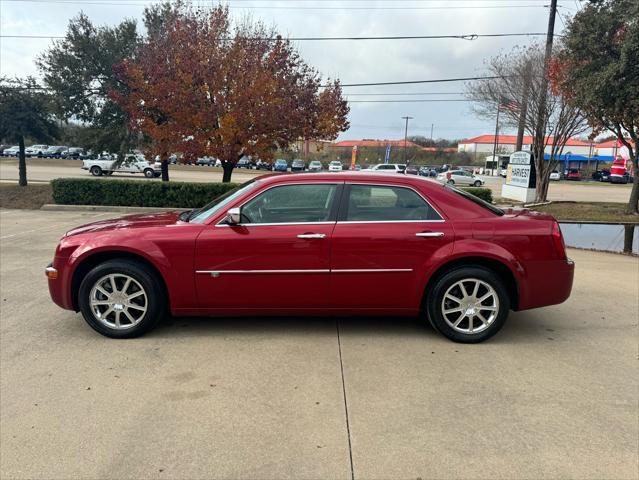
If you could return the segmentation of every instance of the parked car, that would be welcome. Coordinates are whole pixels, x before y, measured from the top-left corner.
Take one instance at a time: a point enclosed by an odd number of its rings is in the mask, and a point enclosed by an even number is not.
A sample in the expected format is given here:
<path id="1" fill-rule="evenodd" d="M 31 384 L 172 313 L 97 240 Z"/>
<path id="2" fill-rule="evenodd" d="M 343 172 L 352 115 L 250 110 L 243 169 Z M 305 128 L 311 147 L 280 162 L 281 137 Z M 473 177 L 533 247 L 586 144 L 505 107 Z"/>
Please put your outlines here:
<path id="1" fill-rule="evenodd" d="M 84 149 L 77 147 L 71 147 L 61 152 L 60 157 L 66 159 L 80 159 L 84 154 Z"/>
<path id="2" fill-rule="evenodd" d="M 404 173 L 406 166 L 405 164 L 396 164 L 390 163 L 388 164 L 376 164 L 369 168 L 369 170 L 378 171 L 386 171 L 400 173 Z"/>
<path id="3" fill-rule="evenodd" d="M 215 166 L 216 164 L 216 158 L 208 156 L 204 156 L 206 157 L 201 157 L 196 160 L 195 164 L 201 166 Z"/>
<path id="4" fill-rule="evenodd" d="M 459 169 L 460 170 L 450 170 L 446 172 L 441 173 L 437 176 L 437 180 L 453 185 L 468 185 L 477 187 L 481 187 L 485 182 L 480 178 L 472 173 L 468 171 Z"/>
<path id="5" fill-rule="evenodd" d="M 236 168 L 243 168 L 250 169 L 254 168 L 254 165 L 250 158 L 245 156 L 246 157 L 242 157 L 238 162 L 237 161 Z"/>
<path id="6" fill-rule="evenodd" d="M 61 158 L 62 152 L 68 149 L 68 147 L 66 146 L 49 146 L 42 156 L 46 158 Z"/>
<path id="7" fill-rule="evenodd" d="M 59 307 L 81 312 L 87 323 L 100 334 L 114 338 L 136 337 L 153 328 L 164 315 L 183 316 L 287 315 L 378 315 L 420 317 L 451 340 L 470 343 L 480 342 L 499 332 L 511 310 L 520 311 L 564 302 L 570 295 L 575 264 L 567 258 L 559 223 L 550 215 L 527 210 L 500 209 L 464 191 L 411 175 L 388 176 L 345 171 L 339 178 L 327 173 L 272 176 L 255 179 L 193 211 L 133 215 L 97 222 L 72 229 L 60 240 L 51 263 L 45 270 L 52 299 Z M 272 289 L 264 288 L 265 282 L 288 293 L 274 296 Z"/>
<path id="8" fill-rule="evenodd" d="M 306 165 L 304 161 L 300 159 L 294 159 L 291 164 L 291 172 L 302 172 L 306 169 Z"/>
<path id="9" fill-rule="evenodd" d="M 37 145 L 32 145 L 26 148 L 25 151 L 25 155 L 28 156 L 35 156 L 42 157 L 44 153 L 48 148 L 48 145 L 47 145 L 35 144 Z"/>
<path id="10" fill-rule="evenodd" d="M 124 160 L 118 165 L 116 160 L 108 159 L 100 159 L 84 160 L 81 168 L 89 171 L 93 176 L 110 175 L 114 173 L 131 173 L 129 174 L 142 173 L 147 179 L 161 176 L 161 164 L 158 162 L 150 163 L 141 155 L 130 154 L 126 156 Z"/>
<path id="11" fill-rule="evenodd" d="M 256 163 L 256 168 L 259 170 L 265 170 L 269 171 L 272 170 L 272 165 L 271 163 L 266 161 L 258 160 Z"/>
<path id="12" fill-rule="evenodd" d="M 504 178 L 508 177 L 507 176 L 507 168 L 501 168 L 500 171 L 499 175 Z"/>
<path id="13" fill-rule="evenodd" d="M 276 171 L 280 171 L 287 172 L 288 170 L 288 163 L 286 160 L 282 159 L 276 159 L 273 165 L 273 170 Z"/>
<path id="14" fill-rule="evenodd" d="M 591 174 L 593 180 L 601 182 L 610 182 L 610 170 L 606 169 L 600 169 L 602 170 L 597 170 Z"/>
<path id="15" fill-rule="evenodd" d="M 316 160 L 312 161 L 309 164 L 308 170 L 312 172 L 318 172 L 323 170 L 323 167 L 321 162 Z"/>
<path id="16" fill-rule="evenodd" d="M 559 172 L 555 170 L 554 171 L 550 173 L 549 179 L 553 181 L 559 181 L 561 178 L 561 176 Z"/>
<path id="17" fill-rule="evenodd" d="M 582 177 L 581 176 L 581 172 L 577 169 L 569 169 L 567 173 L 564 178 L 567 180 L 580 181 Z"/>
<path id="18" fill-rule="evenodd" d="M 3 151 L 3 156 L 12 157 L 14 157 L 18 156 L 19 152 L 19 146 L 10 146 L 12 147 L 5 148 Z"/>
<path id="19" fill-rule="evenodd" d="M 407 166 L 405 170 L 404 169 L 404 173 L 414 175 L 418 175 L 419 173 L 419 171 L 417 167 L 413 166 Z"/>
<path id="20" fill-rule="evenodd" d="M 343 166 L 341 162 L 339 161 L 332 161 L 329 163 L 328 170 L 330 172 L 336 172 L 341 171 L 343 170 Z"/>
<path id="21" fill-rule="evenodd" d="M 418 174 L 421 176 L 430 177 L 436 177 L 438 172 L 435 168 L 429 167 L 421 167 L 419 170 Z"/>

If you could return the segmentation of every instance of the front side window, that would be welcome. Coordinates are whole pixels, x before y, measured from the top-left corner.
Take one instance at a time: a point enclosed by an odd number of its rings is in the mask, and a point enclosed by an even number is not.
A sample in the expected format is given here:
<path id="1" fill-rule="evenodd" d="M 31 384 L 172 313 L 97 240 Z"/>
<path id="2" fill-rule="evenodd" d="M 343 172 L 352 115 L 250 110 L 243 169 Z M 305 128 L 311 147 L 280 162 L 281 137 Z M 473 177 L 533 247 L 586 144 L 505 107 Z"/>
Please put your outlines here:
<path id="1" fill-rule="evenodd" d="M 426 221 L 441 220 L 439 214 L 419 195 L 411 189 L 403 187 L 368 185 L 351 185 L 347 211 L 345 217 L 345 221 L 361 221 L 365 222 L 384 221 Z"/>
<path id="2" fill-rule="evenodd" d="M 338 185 L 334 184 L 307 184 L 305 185 L 284 185 L 269 189 L 246 203 L 241 210 L 241 224 L 288 223 L 330 222 Z"/>

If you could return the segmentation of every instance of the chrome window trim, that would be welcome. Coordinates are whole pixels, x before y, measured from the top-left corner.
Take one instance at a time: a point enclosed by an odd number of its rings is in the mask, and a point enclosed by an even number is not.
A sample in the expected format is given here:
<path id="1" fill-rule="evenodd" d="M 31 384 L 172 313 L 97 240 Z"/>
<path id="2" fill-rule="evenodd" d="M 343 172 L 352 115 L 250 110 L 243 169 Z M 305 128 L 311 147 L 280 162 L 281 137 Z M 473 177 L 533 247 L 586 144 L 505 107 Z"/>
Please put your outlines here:
<path id="1" fill-rule="evenodd" d="M 412 272 L 413 268 L 380 268 L 378 269 L 289 269 L 275 270 L 271 269 L 257 270 L 196 270 L 195 274 L 208 274 L 214 277 L 217 277 L 222 274 L 297 274 L 320 273 L 385 273 L 408 272 Z"/>
<path id="2" fill-rule="evenodd" d="M 366 221 L 339 221 L 336 223 L 354 223 L 352 224 L 361 223 L 403 223 L 432 222 L 444 222 L 446 221 L 440 211 L 433 206 L 420 192 L 411 186 L 393 183 L 372 183 L 364 181 L 359 182 L 347 181 L 344 184 L 348 186 L 358 185 L 373 186 L 390 187 L 405 188 L 413 191 L 431 208 L 435 211 L 440 218 L 439 220 L 388 220 Z"/>
<path id="3" fill-rule="evenodd" d="M 273 188 L 294 185 L 343 185 L 345 181 L 325 181 L 317 180 L 319 181 L 301 182 L 290 182 L 272 185 L 256 193 L 241 204 L 232 208 L 242 208 L 247 203 L 262 194 Z M 235 227 L 242 226 L 246 227 L 253 226 L 299 225 L 320 224 L 334 224 L 334 221 L 320 222 L 296 222 L 274 223 L 262 223 L 240 224 L 230 225 L 221 223 L 226 220 L 226 214 L 219 222 L 214 225 L 216 227 L 227 227 L 231 226 Z"/>

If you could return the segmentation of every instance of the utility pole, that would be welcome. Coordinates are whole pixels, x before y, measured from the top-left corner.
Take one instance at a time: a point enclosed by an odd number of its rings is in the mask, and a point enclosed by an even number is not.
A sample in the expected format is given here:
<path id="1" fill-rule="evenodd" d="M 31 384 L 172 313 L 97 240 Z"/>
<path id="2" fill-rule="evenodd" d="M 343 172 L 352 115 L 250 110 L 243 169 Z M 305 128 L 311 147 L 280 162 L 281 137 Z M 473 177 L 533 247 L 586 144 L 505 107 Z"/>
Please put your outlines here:
<path id="1" fill-rule="evenodd" d="M 499 121 L 500 113 L 501 101 L 501 97 L 498 101 L 498 105 L 496 118 L 495 131 L 493 150 L 493 157 L 491 161 L 496 162 L 496 157 L 498 140 L 499 132 Z M 498 169 L 501 167 L 497 166 L 495 167 Z M 497 165 L 496 163 L 494 164 Z"/>
<path id="2" fill-rule="evenodd" d="M 540 97 L 535 130 L 534 148 L 535 152 L 535 164 L 537 171 L 537 177 L 540 178 L 544 169 L 544 157 L 545 135 L 546 127 L 544 117 L 546 113 L 547 94 L 548 84 L 548 73 L 549 63 L 552 52 L 555 20 L 557 8 L 557 0 L 551 0 L 545 51 L 543 71 L 541 82 Z"/>
<path id="3" fill-rule="evenodd" d="M 414 118 L 409 116 L 405 116 L 400 118 L 405 119 L 405 135 L 404 140 L 403 161 L 406 166 L 407 164 L 407 150 L 406 152 L 407 146 L 407 137 L 408 121 Z"/>
<path id="4" fill-rule="evenodd" d="M 431 128 L 430 139 L 432 143 L 433 141 L 433 135 L 434 123 L 431 123 Z"/>

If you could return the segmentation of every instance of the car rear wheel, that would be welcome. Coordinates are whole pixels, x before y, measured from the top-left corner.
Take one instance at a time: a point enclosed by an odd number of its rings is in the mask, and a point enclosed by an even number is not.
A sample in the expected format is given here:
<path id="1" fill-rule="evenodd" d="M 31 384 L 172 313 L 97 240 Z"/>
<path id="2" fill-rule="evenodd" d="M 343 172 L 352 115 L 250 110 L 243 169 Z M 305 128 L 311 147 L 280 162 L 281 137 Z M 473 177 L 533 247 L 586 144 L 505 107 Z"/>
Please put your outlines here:
<path id="1" fill-rule="evenodd" d="M 154 170 L 152 169 L 148 168 L 144 170 L 144 174 L 146 178 L 154 178 L 155 174 Z"/>
<path id="2" fill-rule="evenodd" d="M 464 343 L 478 343 L 491 337 L 499 331 L 505 323 L 510 307 L 510 299 L 500 277 L 490 270 L 482 267 L 462 267 L 450 271 L 444 274 L 435 281 L 426 298 L 426 309 L 428 318 L 433 327 L 448 338 L 454 341 Z"/>
<path id="3" fill-rule="evenodd" d="M 155 326 L 165 312 L 166 303 L 162 293 L 164 289 L 156 275 L 144 264 L 130 260 L 108 260 L 94 268 L 82 280 L 79 292 L 79 307 L 86 322 L 95 330 L 103 335 L 113 338 L 130 338 L 140 336 Z"/>
<path id="4" fill-rule="evenodd" d="M 447 183 L 451 185 L 454 185 L 455 183 L 455 181 L 453 179 L 449 179 Z"/>
<path id="5" fill-rule="evenodd" d="M 92 166 L 90 170 L 90 173 L 94 176 L 101 176 L 102 174 L 102 169 L 98 166 Z"/>
<path id="6" fill-rule="evenodd" d="M 473 185 L 476 187 L 481 187 L 482 184 L 481 181 L 477 180 L 478 181 L 475 181 Z"/>

